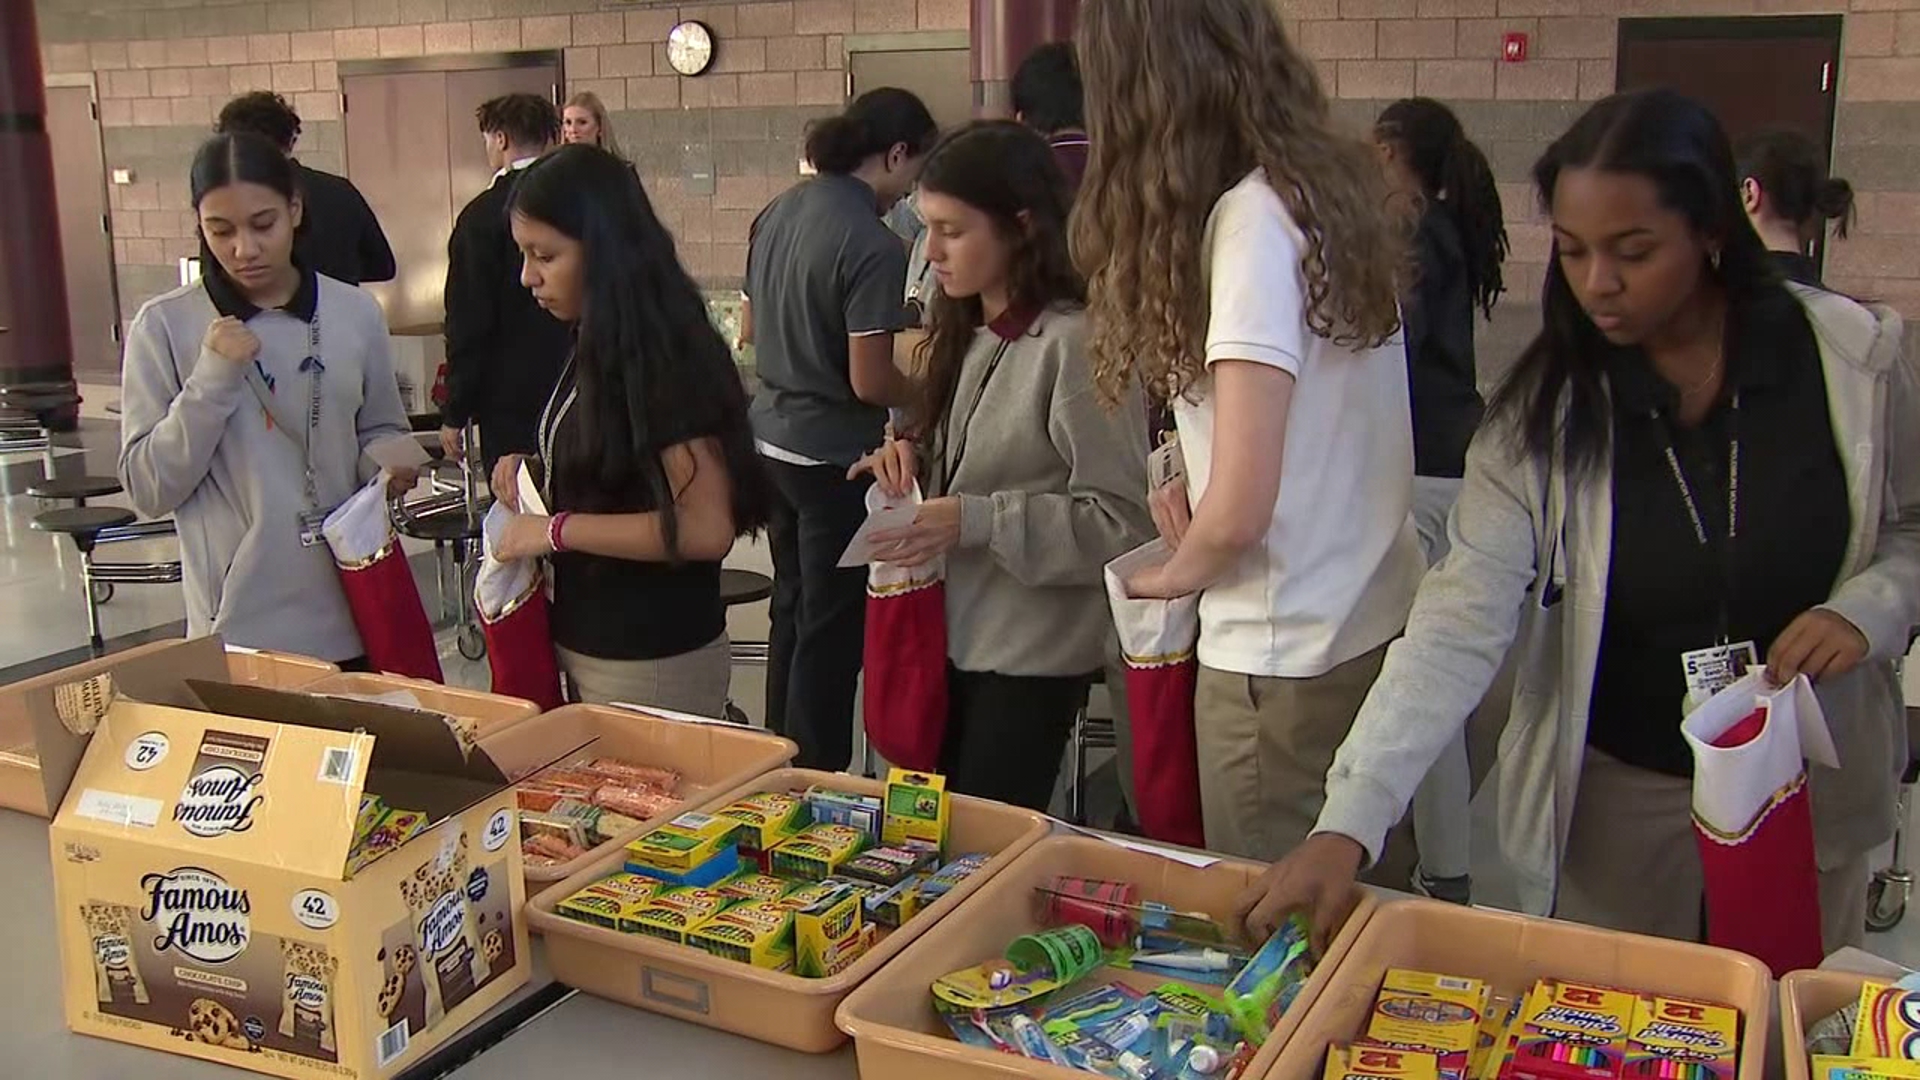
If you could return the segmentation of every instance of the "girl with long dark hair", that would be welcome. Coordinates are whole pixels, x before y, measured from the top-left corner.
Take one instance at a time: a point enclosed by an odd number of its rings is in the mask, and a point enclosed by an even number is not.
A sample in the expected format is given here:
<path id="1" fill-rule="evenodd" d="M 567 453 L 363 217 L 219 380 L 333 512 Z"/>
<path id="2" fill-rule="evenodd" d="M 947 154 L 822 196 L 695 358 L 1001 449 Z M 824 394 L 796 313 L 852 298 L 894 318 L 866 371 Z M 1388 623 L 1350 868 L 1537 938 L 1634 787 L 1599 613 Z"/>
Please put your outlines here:
<path id="1" fill-rule="evenodd" d="M 1322 933 L 1338 919 L 1338 899 L 1399 818 L 1424 772 L 1477 705 L 1510 648 L 1518 677 L 1500 757 L 1501 843 L 1527 911 L 1689 941 L 1702 937 L 1703 874 L 1690 814 L 1692 757 L 1679 729 L 1685 712 L 1719 686 L 1688 684 L 1682 659 L 1695 650 L 1752 646 L 1776 682 L 1811 678 L 1838 750 L 1839 769 L 1808 766 L 1827 948 L 1858 940 L 1863 930 L 1869 851 L 1891 835 L 1895 776 L 1906 755 L 1894 662 L 1920 612 L 1920 400 L 1897 314 L 1780 281 L 1741 207 L 1731 148 L 1711 111 L 1680 95 L 1658 91 L 1612 97 L 1592 107 L 1540 158 L 1533 176 L 1554 232 L 1539 333 L 1492 401 L 1451 520 L 1452 553 L 1425 577 L 1410 619 L 1327 778 L 1327 802 L 1314 836 L 1274 867 L 1242 903 L 1253 927 L 1269 927 L 1291 908 L 1312 906 Z"/>
<path id="2" fill-rule="evenodd" d="M 190 188 L 201 237 L 201 279 L 147 302 L 132 322 L 125 353 L 119 474 L 134 507 L 148 516 L 173 515 L 179 536 L 189 634 L 219 633 L 232 643 L 354 664 L 365 654 L 328 548 L 317 538 L 320 520 L 379 471 L 362 451 L 373 442 L 410 432 L 393 371 L 384 316 L 370 295 L 296 264 L 292 255 L 305 210 L 289 158 L 271 141 L 249 133 L 218 135 L 201 146 L 191 165 Z"/>
<path id="3" fill-rule="evenodd" d="M 732 358 L 635 173 L 621 160 L 596 147 L 572 144 L 528 168 L 511 197 L 511 229 L 524 260 L 522 280 L 542 307 L 575 328 L 575 348 L 540 418 L 538 459 L 531 463 L 550 516 L 516 513 L 497 552 L 503 557 L 551 556 L 553 637 L 575 698 L 592 702 L 637 702 L 713 717 L 724 713 L 731 664 L 720 592 L 720 564 L 738 537 L 753 534 L 766 523 L 768 493 L 747 422 L 745 392 Z M 492 476 L 495 497 L 519 512 L 516 479 L 523 457 L 503 457 Z"/>
<path id="4" fill-rule="evenodd" d="M 1791 281 L 1818 286 L 1822 281 L 1811 251 L 1830 225 L 1836 238 L 1845 240 L 1854 221 L 1854 191 L 1846 179 L 1830 176 L 1820 146 L 1799 131 L 1774 130 L 1747 137 L 1735 149 L 1743 208 L 1781 273 Z"/>
<path id="5" fill-rule="evenodd" d="M 919 348 L 925 376 L 907 418 L 912 439 L 893 439 L 854 467 L 853 476 L 872 472 L 885 491 L 904 495 L 918 477 L 926 497 L 912 526 L 875 536 L 882 560 L 911 566 L 945 556 L 950 708 L 940 764 L 954 790 L 1043 810 L 1051 799 L 1065 743 L 1093 676 L 1106 660 L 1110 621 L 1102 580 L 1103 565 L 1153 535 L 1146 503 L 1144 408 L 1135 387 L 1115 410 L 1101 407 L 1086 361 L 1084 287 L 1070 260 L 1065 231 L 1071 191 L 1044 138 L 1016 122 L 975 122 L 943 140 L 926 162 L 917 196 L 928 227 L 928 259 L 939 287 L 932 298 L 929 336 Z"/>

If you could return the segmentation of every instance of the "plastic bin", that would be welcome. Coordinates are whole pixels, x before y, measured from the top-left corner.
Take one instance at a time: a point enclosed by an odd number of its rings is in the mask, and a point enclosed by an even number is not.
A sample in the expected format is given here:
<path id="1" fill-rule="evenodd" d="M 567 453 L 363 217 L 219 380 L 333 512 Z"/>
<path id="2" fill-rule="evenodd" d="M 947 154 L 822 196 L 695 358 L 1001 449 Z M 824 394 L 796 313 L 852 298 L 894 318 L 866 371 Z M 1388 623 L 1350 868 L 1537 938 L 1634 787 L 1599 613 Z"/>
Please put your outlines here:
<path id="1" fill-rule="evenodd" d="M 1525 991 L 1542 976 L 1587 981 L 1629 990 L 1659 992 L 1734 1006 L 1742 1015 L 1738 1080 L 1762 1080 L 1767 1056 L 1771 979 L 1765 966 L 1749 956 L 1709 946 L 1620 933 L 1582 925 L 1418 899 L 1404 899 L 1381 904 L 1344 958 L 1327 990 L 1314 1002 L 1264 1078 L 1268 1080 L 1319 1080 L 1329 1045 L 1359 1038 L 1386 969 L 1400 967 L 1488 980 L 1496 991 L 1509 996 Z"/>
<path id="2" fill-rule="evenodd" d="M 829 978 L 809 979 L 723 960 L 698 949 L 586 925 L 556 915 L 553 908 L 565 898 L 624 865 L 621 852 L 610 854 L 528 902 L 529 922 L 545 935 L 547 965 L 557 981 L 605 998 L 804 1052 L 824 1054 L 847 1041 L 834 1021 L 834 1011 L 855 987 L 868 980 L 912 941 L 933 929 L 1051 830 L 1050 820 L 1030 811 L 965 796 L 953 796 L 947 853 L 987 852 L 993 855 L 982 869 L 880 942 L 847 970 Z M 878 796 L 884 794 L 884 782 L 850 775 L 784 768 L 705 802 L 698 809 L 710 812 L 756 792 L 798 790 L 815 784 Z"/>
<path id="3" fill-rule="evenodd" d="M 632 710 L 589 705 L 571 705 L 498 729 L 481 739 L 479 744 L 510 778 L 518 779 L 557 760 L 566 765 L 605 755 L 631 763 L 676 769 L 682 776 L 682 801 L 675 809 L 597 847 L 577 859 L 553 866 L 526 866 L 526 881 L 538 887 L 568 878 L 624 848 L 625 844 L 689 806 L 720 792 L 731 791 L 789 763 L 797 752 L 795 743 L 764 731 L 730 724 L 679 722 Z"/>
<path id="4" fill-rule="evenodd" d="M 301 688 L 304 692 L 330 695 L 385 698 L 396 693 L 411 694 L 420 709 L 439 713 L 471 725 L 470 733 L 477 740 L 505 726 L 540 714 L 538 706 L 527 700 L 449 686 L 401 676 L 384 674 L 342 673 L 323 678 Z"/>
<path id="5" fill-rule="evenodd" d="M 333 663 L 294 654 L 227 646 L 227 660 L 231 681 L 237 684 L 251 684 L 279 690 L 300 690 L 323 678 L 340 673 L 339 667 Z"/>
<path id="6" fill-rule="evenodd" d="M 1239 895 L 1266 867 L 1226 858 L 1203 869 L 1087 836 L 1061 835 L 1042 840 L 981 891 L 960 914 L 936 927 L 891 965 L 849 997 L 839 1010 L 837 1022 L 853 1039 L 862 1080 L 886 1080 L 910 1076 L 918 1080 L 968 1080 L 1016 1075 L 1044 1080 L 1084 1080 L 1088 1073 L 969 1046 L 956 1040 L 933 1010 L 930 986 L 940 976 L 999 957 L 1012 939 L 1042 928 L 1033 890 L 1055 875 L 1129 881 L 1138 886 L 1141 897 L 1226 919 Z M 1244 1075 L 1255 1078 L 1274 1057 L 1313 999 L 1322 993 L 1378 904 L 1370 893 L 1356 889 L 1356 906 L 1297 999 Z M 1107 974 L 1145 991 L 1166 983 L 1170 977 L 1109 969 Z"/>
<path id="7" fill-rule="evenodd" d="M 1788 1080 L 1810 1080 L 1811 1070 L 1806 1040 L 1807 1030 L 1816 1023 L 1858 999 L 1869 976 L 1857 973 L 1811 970 L 1789 972 L 1781 981 L 1779 990 L 1785 1075 Z"/>

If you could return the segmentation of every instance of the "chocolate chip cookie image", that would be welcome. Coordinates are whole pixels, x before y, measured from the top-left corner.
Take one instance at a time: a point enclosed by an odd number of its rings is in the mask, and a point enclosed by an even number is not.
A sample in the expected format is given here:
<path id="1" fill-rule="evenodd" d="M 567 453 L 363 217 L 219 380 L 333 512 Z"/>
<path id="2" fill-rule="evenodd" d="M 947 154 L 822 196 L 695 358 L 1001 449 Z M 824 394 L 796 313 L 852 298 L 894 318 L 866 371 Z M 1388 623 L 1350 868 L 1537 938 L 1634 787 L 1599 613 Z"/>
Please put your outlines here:
<path id="1" fill-rule="evenodd" d="M 416 964 L 416 952 L 412 945 L 401 945 L 394 950 L 393 964 L 394 972 L 404 982 L 405 978 L 414 971 Z"/>
<path id="2" fill-rule="evenodd" d="M 506 949 L 504 934 L 498 929 L 487 931 L 483 939 L 483 955 L 490 970 L 504 956 Z"/>
<path id="3" fill-rule="evenodd" d="M 256 1051 L 257 1047 L 242 1033 L 239 1019 L 225 1006 L 211 999 L 199 998 L 192 1001 L 188 1009 L 186 1028 L 175 1033 L 200 1043 L 245 1051 Z"/>
<path id="4" fill-rule="evenodd" d="M 404 994 L 405 983 L 403 975 L 395 973 L 386 978 L 376 998 L 376 1008 L 379 1015 L 384 1018 L 391 1018 L 396 1010 Z"/>

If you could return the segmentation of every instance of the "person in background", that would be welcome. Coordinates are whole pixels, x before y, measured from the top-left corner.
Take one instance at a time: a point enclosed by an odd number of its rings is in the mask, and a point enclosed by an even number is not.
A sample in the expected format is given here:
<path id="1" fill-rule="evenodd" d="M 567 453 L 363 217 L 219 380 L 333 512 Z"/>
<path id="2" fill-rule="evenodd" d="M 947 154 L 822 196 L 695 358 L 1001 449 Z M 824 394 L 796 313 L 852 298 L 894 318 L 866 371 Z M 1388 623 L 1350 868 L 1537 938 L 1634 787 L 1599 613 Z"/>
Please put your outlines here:
<path id="1" fill-rule="evenodd" d="M 569 97 L 562 112 L 562 141 L 566 144 L 586 143 L 608 151 L 617 157 L 625 158 L 609 120 L 608 112 L 599 96 L 591 91 L 580 91 Z"/>
<path id="2" fill-rule="evenodd" d="M 806 135 L 805 154 L 817 171 L 764 208 L 751 227 L 742 319 L 742 340 L 755 344 L 761 388 L 751 407 L 756 440 L 778 493 L 768 528 L 775 573 L 767 689 L 768 725 L 798 742 L 801 767 L 843 769 L 850 761 L 854 696 L 862 660 L 866 571 L 836 564 L 864 517 L 867 483 L 848 480 L 847 470 L 882 439 L 890 408 L 911 403 L 914 384 L 894 363 L 893 336 L 906 325 L 903 296 L 907 250 L 880 217 L 911 189 L 939 131 L 923 103 L 909 91 L 883 87 L 863 94 L 840 115 L 817 122 Z"/>
<path id="3" fill-rule="evenodd" d="M 1476 314 L 1488 317 L 1503 287 L 1502 268 L 1508 245 L 1499 195 L 1488 163 L 1449 108 L 1427 97 L 1397 100 L 1381 113 L 1374 127 L 1375 143 L 1393 200 L 1413 221 L 1414 277 L 1402 300 L 1415 455 L 1413 518 L 1429 566 L 1447 552 L 1447 518 L 1460 489 L 1467 449 L 1483 415 L 1475 358 L 1474 327 Z M 1435 766 L 1414 801 L 1414 822 L 1421 862 L 1413 877 L 1416 890 L 1458 903 L 1470 902 L 1471 775 L 1464 728 Z"/>
<path id="4" fill-rule="evenodd" d="M 507 209 L 518 174 L 556 145 L 562 121 L 550 100 L 531 94 L 512 94 L 487 101 L 475 112 L 490 163 L 497 171 L 491 185 L 462 209 L 451 232 L 445 296 L 446 380 L 448 396 L 442 412 L 441 445 L 450 459 L 466 453 L 465 429 L 471 422 L 479 424 L 482 460 L 488 473 L 504 454 L 535 454 L 535 428 L 541 404 L 547 400 L 572 345 L 569 327 L 537 304 L 520 280 L 521 259 L 510 232 Z"/>
<path id="5" fill-rule="evenodd" d="M 1084 288 L 1066 248 L 1069 189 L 1042 138 L 1017 123 L 985 121 L 960 129 L 937 146 L 920 177 L 919 196 L 929 227 L 929 256 L 940 287 L 933 299 L 919 400 L 908 410 L 911 439 L 892 439 L 854 467 L 853 476 L 871 473 L 889 494 L 905 495 L 918 477 L 927 496 L 911 526 L 875 536 L 883 560 L 911 566 L 945 556 L 949 710 L 940 765 L 953 790 L 1044 811 L 1051 801 L 1065 745 L 1092 680 L 1106 659 L 1111 624 L 1102 576 L 1105 564 L 1153 536 L 1146 500 L 1144 407 L 1136 386 L 1112 412 L 1101 406 L 1085 358 Z"/>
<path id="6" fill-rule="evenodd" d="M 1398 294 L 1405 248 L 1401 233 L 1383 212 L 1384 183 L 1370 147 L 1338 133 L 1312 64 L 1293 48 L 1268 0 L 1092 0 L 1080 9 L 1078 52 L 1086 82 L 1091 156 L 1073 216 L 1074 254 L 1089 279 L 1092 366 L 1110 399 L 1135 383 L 1173 404 L 1187 476 L 1154 492 L 1152 510 L 1172 558 L 1126 583 L 1134 597 L 1201 596 L 1195 714 L 1207 847 L 1243 857 L 1277 857 L 1306 837 L 1320 808 L 1325 773 L 1405 616 L 1424 566 L 1410 519 L 1413 455 L 1405 356 L 1399 340 Z"/>
<path id="7" fill-rule="evenodd" d="M 357 188 L 346 178 L 308 167 L 293 157 L 302 128 L 300 117 L 281 95 L 257 90 L 230 100 L 220 111 L 215 132 L 222 134 L 245 132 L 263 137 L 279 147 L 292 161 L 307 225 L 295 239 L 294 259 L 298 265 L 350 285 L 392 280 L 397 272 L 394 254 L 375 214 Z"/>
<path id="8" fill-rule="evenodd" d="M 172 516 L 178 526 L 189 637 L 218 633 L 230 644 L 291 652 L 359 668 L 365 652 L 318 523 L 379 471 L 362 451 L 373 442 L 409 433 L 390 356 L 385 318 L 374 298 L 295 261 L 296 237 L 306 224 L 297 173 L 279 145 L 248 131 L 214 136 L 193 159 L 189 183 L 201 235 L 202 277 L 145 304 L 132 322 L 126 347 L 119 477 L 134 507 L 148 517 Z M 396 490 L 412 485 L 410 474 L 393 478 Z"/>
<path id="9" fill-rule="evenodd" d="M 769 492 L 752 440 L 745 390 L 725 344 L 637 177 L 622 159 L 590 145 L 563 148 L 524 172 L 511 195 L 511 231 L 522 258 L 521 280 L 539 306 L 577 331 L 577 345 L 538 418 L 539 457 L 531 463 L 551 517 L 521 512 L 516 480 L 523 458 L 509 453 L 492 470 L 494 496 L 515 513 L 496 552 L 505 558 L 548 556 L 554 577 L 550 621 L 561 664 L 577 701 L 638 703 L 710 717 L 724 716 L 731 673 L 719 567 L 737 537 L 754 534 L 765 524 Z"/>
<path id="10" fill-rule="evenodd" d="M 1077 192 L 1086 170 L 1089 148 L 1084 111 L 1082 78 L 1072 42 L 1047 43 L 1036 47 L 1017 68 L 1010 87 L 1014 117 L 1044 136 L 1068 180 L 1070 192 Z"/>
<path id="11" fill-rule="evenodd" d="M 1854 221 L 1854 193 L 1849 181 L 1828 175 L 1824 154 L 1813 140 L 1796 131 L 1776 130 L 1744 138 L 1735 149 L 1743 208 L 1777 267 L 1788 280 L 1817 287 L 1823 284 L 1812 252 L 1830 223 L 1838 239 L 1845 239 Z"/>
<path id="12" fill-rule="evenodd" d="M 1892 835 L 1895 777 L 1906 757 L 1894 666 L 1920 613 L 1920 399 L 1898 316 L 1827 292 L 1783 285 L 1742 209 L 1732 151 L 1710 110 L 1669 90 L 1612 96 L 1590 108 L 1538 161 L 1533 176 L 1553 226 L 1540 333 L 1493 398 L 1451 520 L 1452 553 L 1426 576 L 1412 613 L 1327 780 L 1327 803 L 1313 836 L 1271 869 L 1240 902 L 1250 928 L 1270 928 L 1290 910 L 1312 908 L 1320 936 L 1338 922 L 1341 895 L 1399 817 L 1425 772 L 1478 703 L 1510 647 L 1520 671 L 1499 763 L 1502 847 L 1528 912 L 1693 941 L 1701 937 L 1703 876 L 1691 815 L 1692 757 L 1679 728 L 1690 697 L 1682 660 L 1691 649 L 1754 642 L 1774 682 L 1812 678 L 1842 767 L 1807 767 L 1827 949 L 1862 938 L 1869 851 Z"/>

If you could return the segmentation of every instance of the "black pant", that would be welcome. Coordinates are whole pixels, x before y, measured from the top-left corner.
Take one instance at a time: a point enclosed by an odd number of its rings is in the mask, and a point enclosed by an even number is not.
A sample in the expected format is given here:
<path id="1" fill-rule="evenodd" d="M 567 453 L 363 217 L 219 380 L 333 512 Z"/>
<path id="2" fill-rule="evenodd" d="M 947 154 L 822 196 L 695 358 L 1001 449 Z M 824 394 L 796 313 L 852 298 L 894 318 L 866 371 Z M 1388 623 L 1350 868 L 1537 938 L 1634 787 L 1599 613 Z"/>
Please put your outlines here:
<path id="1" fill-rule="evenodd" d="M 839 466 L 799 466 L 765 458 L 765 464 L 779 494 L 767 529 L 774 565 L 767 685 L 767 726 L 798 743 L 797 767 L 839 771 L 847 768 L 851 759 L 854 698 L 863 659 L 866 567 L 839 569 L 837 562 L 867 513 L 864 500 L 869 481 L 849 481 Z"/>
<path id="2" fill-rule="evenodd" d="M 949 712 L 940 762 L 950 790 L 1046 812 L 1051 801 L 1063 754 L 1077 716 L 1085 702 L 1092 676 L 1028 677 L 963 671 L 948 665 Z"/>

